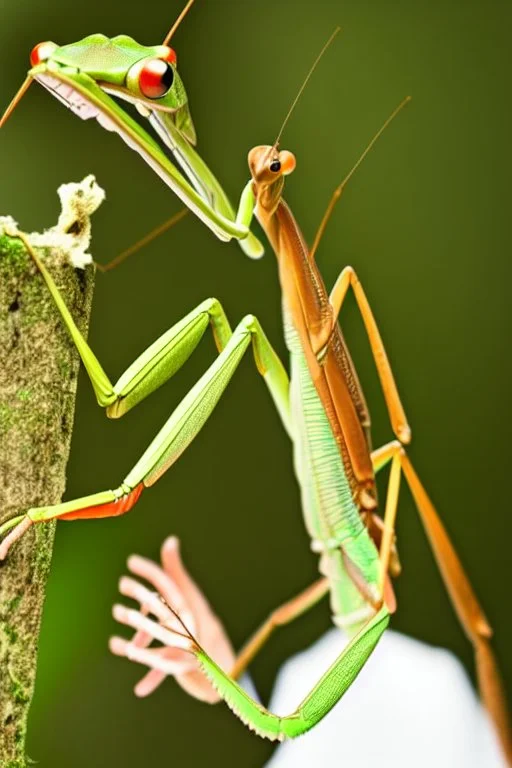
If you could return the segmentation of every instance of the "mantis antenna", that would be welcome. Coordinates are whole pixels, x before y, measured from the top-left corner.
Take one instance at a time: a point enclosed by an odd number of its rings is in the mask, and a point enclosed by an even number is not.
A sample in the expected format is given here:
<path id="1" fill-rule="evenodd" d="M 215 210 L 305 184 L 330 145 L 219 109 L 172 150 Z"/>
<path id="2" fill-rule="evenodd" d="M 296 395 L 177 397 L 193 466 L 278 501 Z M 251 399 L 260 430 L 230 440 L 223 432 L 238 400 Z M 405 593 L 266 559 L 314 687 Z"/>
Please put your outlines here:
<path id="1" fill-rule="evenodd" d="M 350 179 L 378 140 L 386 129 L 398 114 L 411 100 L 412 96 L 406 96 L 388 117 L 363 151 L 356 162 L 340 184 L 335 190 L 318 229 L 312 246 L 310 250 L 310 255 L 313 259 L 317 249 L 335 205 L 339 199 Z"/>
<path id="2" fill-rule="evenodd" d="M 171 613 L 176 620 L 177 620 L 184 630 L 184 633 L 180 632 L 173 628 L 170 628 L 172 632 L 174 632 L 178 635 L 185 638 L 190 639 L 199 647 L 201 647 L 197 640 L 192 634 L 178 613 L 166 599 L 162 595 L 158 595 L 159 599 L 163 604 Z M 165 623 L 162 625 L 165 626 Z"/>
<path id="3" fill-rule="evenodd" d="M 27 77 L 10 103 L 0 120 L 0 128 L 2 128 L 12 113 L 19 102 L 25 94 L 32 82 L 32 77 Z"/>
<path id="4" fill-rule="evenodd" d="M 282 124 L 277 137 L 274 143 L 273 147 L 274 151 L 278 145 L 285 127 L 295 108 L 312 75 L 324 54 L 340 31 L 341 27 L 338 26 L 331 35 L 316 58 L 305 78 L 297 94 L 294 99 Z"/>
<path id="5" fill-rule="evenodd" d="M 167 45 L 175 33 L 182 21 L 184 19 L 194 2 L 194 0 L 188 0 L 186 5 L 172 26 L 164 40 L 162 45 Z"/>

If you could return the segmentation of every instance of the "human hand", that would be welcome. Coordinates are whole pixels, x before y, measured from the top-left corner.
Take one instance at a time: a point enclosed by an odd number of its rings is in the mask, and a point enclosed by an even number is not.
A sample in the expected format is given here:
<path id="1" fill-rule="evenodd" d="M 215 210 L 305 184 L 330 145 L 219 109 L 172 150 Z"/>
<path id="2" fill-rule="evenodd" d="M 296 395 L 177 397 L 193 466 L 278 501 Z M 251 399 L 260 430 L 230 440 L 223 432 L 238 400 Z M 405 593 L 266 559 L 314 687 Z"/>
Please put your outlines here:
<path id="1" fill-rule="evenodd" d="M 117 636 L 110 639 L 109 648 L 115 654 L 147 666 L 149 670 L 135 687 L 135 694 L 140 697 L 148 696 L 162 683 L 166 676 L 173 676 L 185 691 L 196 698 L 211 703 L 218 701 L 219 696 L 200 669 L 196 659 L 189 649 L 193 644 L 183 633 L 184 628 L 165 604 L 171 605 L 190 632 L 222 669 L 229 671 L 233 666 L 235 657 L 232 647 L 222 624 L 211 608 L 204 594 L 190 575 L 181 559 L 178 538 L 169 536 L 164 542 L 161 549 L 162 567 L 149 559 L 136 555 L 129 557 L 127 565 L 132 574 L 150 583 L 156 592 L 152 591 L 130 576 L 120 578 L 119 587 L 121 594 L 138 602 L 141 609 L 132 609 L 120 604 L 114 605 L 113 614 L 116 620 L 135 629 L 135 634 L 130 641 Z M 154 640 L 160 642 L 160 646 L 149 647 Z M 156 620 L 149 618 L 147 614 L 152 614 Z"/>

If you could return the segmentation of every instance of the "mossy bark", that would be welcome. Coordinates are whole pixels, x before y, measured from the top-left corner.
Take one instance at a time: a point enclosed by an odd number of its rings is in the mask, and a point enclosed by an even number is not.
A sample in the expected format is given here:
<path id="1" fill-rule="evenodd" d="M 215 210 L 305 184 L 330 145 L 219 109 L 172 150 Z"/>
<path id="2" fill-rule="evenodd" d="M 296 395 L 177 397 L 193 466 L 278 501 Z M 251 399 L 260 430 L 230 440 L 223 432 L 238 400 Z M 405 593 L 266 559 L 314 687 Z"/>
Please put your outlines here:
<path id="1" fill-rule="evenodd" d="M 33 507 L 58 503 L 61 499 L 65 486 L 65 471 L 70 447 L 79 359 L 43 280 L 21 240 L 3 235 L 0 239 L 0 523 Z M 39 631 L 55 531 L 55 523 L 35 525 L 12 547 L 5 562 L 0 564 L 0 765 L 4 768 L 23 768 L 26 764 L 25 737 L 28 712 L 34 689 Z M 86 334 L 92 298 L 94 268 L 90 265 L 84 270 L 72 268 L 63 252 L 56 249 L 42 249 L 38 252 L 43 256 L 79 328 Z"/>

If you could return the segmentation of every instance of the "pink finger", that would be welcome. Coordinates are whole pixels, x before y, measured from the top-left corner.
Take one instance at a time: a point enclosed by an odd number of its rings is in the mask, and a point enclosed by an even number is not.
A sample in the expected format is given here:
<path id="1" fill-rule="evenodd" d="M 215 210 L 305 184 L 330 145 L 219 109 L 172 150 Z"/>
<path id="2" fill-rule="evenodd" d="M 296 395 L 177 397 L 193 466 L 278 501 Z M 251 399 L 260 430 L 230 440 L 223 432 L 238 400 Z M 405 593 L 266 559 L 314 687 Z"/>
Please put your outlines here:
<path id="1" fill-rule="evenodd" d="M 161 550 L 161 557 L 165 572 L 172 580 L 192 609 L 196 619 L 199 619 L 199 615 L 209 615 L 211 610 L 208 602 L 184 565 L 180 553 L 180 544 L 177 537 L 171 536 L 166 539 L 163 544 Z"/>
<path id="2" fill-rule="evenodd" d="M 138 646 L 143 648 L 148 646 L 152 641 L 151 637 L 148 633 L 138 630 L 134 635 L 131 641 L 134 645 Z M 140 611 L 142 615 L 147 616 L 149 613 L 149 609 L 145 606 L 141 606 Z"/>
<path id="3" fill-rule="evenodd" d="M 134 688 L 134 692 L 136 696 L 142 698 L 150 695 L 166 678 L 166 674 L 160 670 L 151 669 L 136 685 Z"/>
<path id="4" fill-rule="evenodd" d="M 179 589 L 157 564 L 150 560 L 137 555 L 132 555 L 127 562 L 129 570 L 133 573 L 150 582 L 154 587 L 173 608 L 179 612 L 186 607 L 185 597 Z"/>
<path id="5" fill-rule="evenodd" d="M 196 667 L 195 661 L 175 661 L 158 654 L 155 650 L 150 650 L 138 648 L 120 637 L 111 637 L 109 643 L 109 647 L 112 653 L 118 656 L 124 657 L 132 661 L 145 665 L 151 669 L 160 671 L 165 675 L 170 675 L 172 676 L 185 674 Z"/>
<path id="6" fill-rule="evenodd" d="M 121 594 L 139 602 L 141 606 L 141 611 L 145 616 L 149 611 L 159 620 L 164 621 L 169 618 L 170 612 L 157 594 L 152 592 L 135 580 L 127 576 L 123 576 L 119 581 L 119 590 Z"/>
<path id="7" fill-rule="evenodd" d="M 193 644 L 191 639 L 182 636 L 143 616 L 139 611 L 127 608 L 117 603 L 113 608 L 113 616 L 118 621 L 137 630 L 141 630 L 151 635 L 152 638 L 170 647 L 181 648 L 184 650 L 190 650 Z"/>
<path id="8" fill-rule="evenodd" d="M 150 645 L 153 639 L 148 633 L 138 630 L 134 635 L 131 642 L 138 647 L 144 648 Z"/>
<path id="9" fill-rule="evenodd" d="M 166 659 L 171 662 L 176 663 L 188 668 L 197 669 L 197 664 L 193 659 L 188 651 L 176 648 L 164 647 L 145 649 L 149 653 Z M 128 650 L 134 646 L 134 642 L 117 636 L 112 636 L 109 641 L 109 649 L 116 655 L 126 657 Z"/>
<path id="10" fill-rule="evenodd" d="M 135 580 L 128 577 L 121 577 L 119 584 L 119 589 L 121 594 L 137 601 L 141 604 L 141 608 L 140 612 L 146 616 L 149 610 L 162 624 L 168 628 L 179 632 L 183 632 L 183 627 L 166 605 L 156 593 L 152 592 Z M 195 628 L 194 620 L 191 613 L 186 608 L 180 610 L 180 616 L 189 630 L 193 632 Z"/>

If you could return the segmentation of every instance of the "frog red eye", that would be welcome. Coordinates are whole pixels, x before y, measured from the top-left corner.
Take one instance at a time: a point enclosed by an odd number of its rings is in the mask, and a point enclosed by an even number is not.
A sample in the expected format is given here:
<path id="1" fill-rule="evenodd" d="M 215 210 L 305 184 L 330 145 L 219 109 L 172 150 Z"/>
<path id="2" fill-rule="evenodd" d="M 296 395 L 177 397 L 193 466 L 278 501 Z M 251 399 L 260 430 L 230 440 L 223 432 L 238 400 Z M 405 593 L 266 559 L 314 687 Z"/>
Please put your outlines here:
<path id="1" fill-rule="evenodd" d="M 38 43 L 32 50 L 30 56 L 30 61 L 32 68 L 43 62 L 49 59 L 58 46 L 54 43 L 50 41 Z"/>
<path id="2" fill-rule="evenodd" d="M 167 47 L 167 53 L 165 53 L 162 57 L 164 60 L 175 66 L 176 66 L 177 62 L 177 55 L 173 48 Z"/>
<path id="3" fill-rule="evenodd" d="M 144 63 L 140 71 L 138 84 L 142 94 L 150 99 L 155 99 L 163 97 L 170 89 L 173 83 L 174 77 L 173 67 L 166 61 L 162 59 L 150 59 Z"/>

